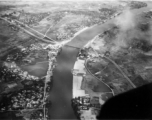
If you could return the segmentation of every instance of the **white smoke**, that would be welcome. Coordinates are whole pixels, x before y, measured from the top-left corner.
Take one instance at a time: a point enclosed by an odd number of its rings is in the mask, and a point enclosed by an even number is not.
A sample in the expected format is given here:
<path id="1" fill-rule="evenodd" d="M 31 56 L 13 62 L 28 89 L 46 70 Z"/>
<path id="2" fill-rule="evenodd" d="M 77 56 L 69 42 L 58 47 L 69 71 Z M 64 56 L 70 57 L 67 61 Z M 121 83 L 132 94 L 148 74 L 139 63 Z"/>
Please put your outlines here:
<path id="1" fill-rule="evenodd" d="M 135 15 L 128 9 L 126 9 L 123 14 L 117 17 L 115 23 L 122 31 L 126 31 L 134 27 L 135 27 L 136 23 L 135 19 Z"/>
<path id="2" fill-rule="evenodd" d="M 143 42 L 143 40 L 147 42 L 148 44 L 152 44 L 152 37 L 151 32 L 152 34 L 151 28 L 151 24 L 147 24 L 149 25 L 149 29 L 146 31 L 142 31 L 137 27 L 140 25 L 146 22 L 145 18 L 140 14 L 135 14 L 128 9 L 126 9 L 123 14 L 117 17 L 114 22 L 116 25 L 117 27 L 118 25 L 119 30 L 118 34 L 117 34 L 115 39 L 111 39 L 112 44 L 113 43 L 111 47 L 110 48 L 110 52 L 113 54 L 118 52 L 116 51 L 121 51 L 123 47 L 124 48 L 130 48 L 128 47 L 132 46 L 133 42 L 135 42 L 135 40 L 139 41 L 140 43 L 141 39 Z"/>

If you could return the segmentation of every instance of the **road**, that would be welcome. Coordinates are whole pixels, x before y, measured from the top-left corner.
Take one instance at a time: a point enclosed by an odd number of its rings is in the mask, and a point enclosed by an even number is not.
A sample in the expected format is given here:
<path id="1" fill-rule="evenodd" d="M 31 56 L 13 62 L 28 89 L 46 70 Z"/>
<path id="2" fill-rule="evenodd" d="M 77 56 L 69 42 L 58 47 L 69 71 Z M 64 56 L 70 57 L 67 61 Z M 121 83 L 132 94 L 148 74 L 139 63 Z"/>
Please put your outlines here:
<path id="1" fill-rule="evenodd" d="M 114 64 L 114 65 L 120 72 L 124 77 L 130 84 L 133 88 L 136 88 L 135 84 L 131 81 L 128 77 L 121 69 L 113 60 L 108 57 L 104 56 L 102 57 L 105 58 L 113 64 Z"/>
<path id="2" fill-rule="evenodd" d="M 86 69 L 89 73 L 91 75 L 96 79 L 102 83 L 104 87 L 109 91 L 106 92 L 110 93 L 112 93 L 114 97 L 114 92 L 108 85 L 98 78 L 93 74 L 91 72 L 88 68 L 87 65 L 88 60 L 89 59 L 85 60 L 85 64 L 84 64 Z M 104 91 L 103 93 L 105 93 Z M 110 92 L 110 91 L 111 91 L 112 92 Z"/>
<path id="3" fill-rule="evenodd" d="M 103 56 L 99 54 L 99 57 L 104 58 L 111 62 L 120 72 L 129 83 L 132 87 L 132 88 L 136 88 L 135 84 L 130 80 L 130 79 L 123 71 L 116 62 L 111 59 L 108 57 L 104 55 L 105 56 Z M 96 54 L 98 54 L 94 49 L 93 49 Z M 87 66 L 86 67 L 87 69 Z M 88 68 L 88 70 L 89 70 L 89 69 Z M 91 74 L 91 71 L 90 72 Z"/>
<path id="4" fill-rule="evenodd" d="M 44 34 L 43 34 L 36 30 L 32 28 L 27 25 L 26 25 L 23 23 L 17 20 L 13 20 L 16 21 L 18 24 L 23 25 L 24 25 L 24 30 L 26 27 L 26 31 L 28 29 L 30 31 L 36 34 L 42 38 L 40 39 L 44 38 L 42 39 L 46 38 L 51 41 L 54 42 L 56 42 L 56 40 L 54 40 L 51 38 L 50 38 Z M 51 27 L 50 25 L 50 27 L 49 30 Z"/>
<path id="5" fill-rule="evenodd" d="M 36 38 L 44 42 L 51 44 L 56 44 L 57 42 L 47 40 L 39 37 L 25 29 L 19 26 L 14 23 L 11 22 L 1 17 L 0 18 L 1 19 L 13 25 L 14 25 L 27 33 Z"/>

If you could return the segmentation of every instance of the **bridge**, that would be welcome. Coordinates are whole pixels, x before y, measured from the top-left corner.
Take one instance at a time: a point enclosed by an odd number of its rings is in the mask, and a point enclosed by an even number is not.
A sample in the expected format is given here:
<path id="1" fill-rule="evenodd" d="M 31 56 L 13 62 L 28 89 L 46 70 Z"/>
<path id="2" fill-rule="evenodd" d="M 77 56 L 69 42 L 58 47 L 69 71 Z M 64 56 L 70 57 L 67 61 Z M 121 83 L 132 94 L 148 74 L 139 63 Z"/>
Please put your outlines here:
<path id="1" fill-rule="evenodd" d="M 78 49 L 82 49 L 81 48 L 72 46 L 70 45 L 65 44 L 64 46 L 70 47 Z"/>

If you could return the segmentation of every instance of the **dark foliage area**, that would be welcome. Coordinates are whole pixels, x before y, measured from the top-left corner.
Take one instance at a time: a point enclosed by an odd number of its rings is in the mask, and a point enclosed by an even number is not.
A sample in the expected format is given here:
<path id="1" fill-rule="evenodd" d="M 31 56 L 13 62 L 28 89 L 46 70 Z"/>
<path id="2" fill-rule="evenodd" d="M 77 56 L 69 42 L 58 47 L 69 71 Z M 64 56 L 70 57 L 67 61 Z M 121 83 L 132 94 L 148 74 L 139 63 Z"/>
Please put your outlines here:
<path id="1" fill-rule="evenodd" d="M 146 32 L 150 30 L 150 24 L 148 23 L 142 23 L 144 24 L 139 24 L 138 28 L 139 26 L 139 28 L 142 32 Z"/>
<path id="2" fill-rule="evenodd" d="M 106 8 L 102 8 L 98 10 L 104 14 L 104 15 L 109 14 L 107 15 L 112 15 L 117 11 L 114 9 Z"/>
<path id="3" fill-rule="evenodd" d="M 152 45 L 147 41 L 143 39 L 138 39 L 134 38 L 132 44 L 132 48 L 139 49 L 143 51 L 144 52 L 148 52 L 152 49 Z"/>
<path id="4" fill-rule="evenodd" d="M 131 1 L 129 4 L 129 5 L 131 9 L 140 9 L 138 8 L 146 7 L 148 5 L 146 3 L 138 1 Z"/>

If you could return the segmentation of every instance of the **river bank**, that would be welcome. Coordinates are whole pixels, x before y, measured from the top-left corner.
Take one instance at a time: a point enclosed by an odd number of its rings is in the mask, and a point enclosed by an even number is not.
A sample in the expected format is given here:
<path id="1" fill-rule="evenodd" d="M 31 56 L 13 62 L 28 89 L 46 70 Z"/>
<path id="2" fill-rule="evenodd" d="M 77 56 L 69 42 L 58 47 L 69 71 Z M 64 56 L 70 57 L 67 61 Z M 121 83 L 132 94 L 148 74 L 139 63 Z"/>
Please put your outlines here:
<path id="1" fill-rule="evenodd" d="M 113 91 L 107 84 L 100 80 L 91 73 L 88 69 L 86 63 L 87 65 L 87 62 L 88 58 L 80 59 L 78 56 L 77 60 L 74 65 L 73 72 L 72 70 L 73 76 L 73 101 L 77 101 L 78 98 L 85 99 L 90 99 L 90 102 L 86 103 L 89 105 L 85 105 L 87 104 L 82 102 L 83 100 L 78 104 L 73 106 L 73 108 L 77 115 L 78 117 L 79 115 L 80 119 L 91 119 L 96 120 L 96 117 L 97 115 L 94 109 L 96 109 L 99 114 L 99 109 L 93 106 L 96 105 L 100 107 L 100 105 L 102 106 L 105 102 L 108 99 L 114 95 Z M 91 103 L 91 99 L 92 101 L 94 98 L 98 99 L 96 103 Z M 91 78 L 92 87 L 90 86 L 89 88 L 88 84 L 90 84 L 90 80 Z M 96 81 L 96 83 L 94 82 L 93 84 L 93 81 Z M 97 89 L 98 87 L 98 91 L 96 91 Z M 95 85 L 98 84 L 99 86 Z M 96 89 L 96 90 L 94 89 L 95 87 Z M 83 108 L 80 108 L 81 107 Z"/>

